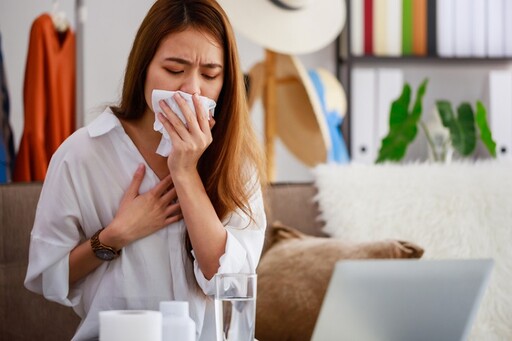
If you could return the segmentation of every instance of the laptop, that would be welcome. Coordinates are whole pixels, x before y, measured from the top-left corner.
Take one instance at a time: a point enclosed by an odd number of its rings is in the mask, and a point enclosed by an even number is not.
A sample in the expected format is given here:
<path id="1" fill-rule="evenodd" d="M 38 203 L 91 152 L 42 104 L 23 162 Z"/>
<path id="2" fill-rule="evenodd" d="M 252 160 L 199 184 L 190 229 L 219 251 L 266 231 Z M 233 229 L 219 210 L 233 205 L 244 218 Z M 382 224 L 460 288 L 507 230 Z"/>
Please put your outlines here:
<path id="1" fill-rule="evenodd" d="M 476 316 L 479 305 L 490 277 L 493 261 L 489 259 L 471 259 L 469 260 L 361 260 L 341 261 L 336 264 L 313 333 L 312 341 L 447 341 L 466 340 Z"/>

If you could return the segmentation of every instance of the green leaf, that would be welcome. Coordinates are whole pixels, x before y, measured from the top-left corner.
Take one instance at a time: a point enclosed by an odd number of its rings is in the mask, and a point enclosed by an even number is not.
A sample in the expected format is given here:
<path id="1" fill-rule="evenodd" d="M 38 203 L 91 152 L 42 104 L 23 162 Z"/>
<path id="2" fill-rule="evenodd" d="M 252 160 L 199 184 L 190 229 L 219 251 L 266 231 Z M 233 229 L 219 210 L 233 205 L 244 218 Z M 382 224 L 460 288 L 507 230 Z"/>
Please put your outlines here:
<path id="1" fill-rule="evenodd" d="M 488 124 L 486 108 L 484 106 L 480 101 L 477 101 L 476 106 L 476 123 L 479 129 L 480 133 L 480 138 L 492 157 L 496 157 L 496 143 L 493 139 L 491 131 Z"/>
<path id="2" fill-rule="evenodd" d="M 424 80 L 418 89 L 416 95 L 416 100 L 410 114 L 409 109 L 411 98 L 411 88 L 408 83 L 404 84 L 401 96 L 391 104 L 389 126 L 389 132 L 386 137 L 382 140 L 381 145 L 376 163 L 381 163 L 385 161 L 399 161 L 405 156 L 408 145 L 415 139 L 418 130 L 417 125 L 421 117 L 422 109 L 422 99 L 426 91 L 428 80 Z"/>
<path id="3" fill-rule="evenodd" d="M 457 110 L 458 115 L 456 117 L 453 111 L 451 105 L 448 101 L 437 101 L 436 105 L 443 124 L 443 125 L 449 129 L 452 146 L 463 156 L 467 156 L 471 154 L 476 147 L 476 131 L 474 113 L 469 103 L 462 103 Z"/>

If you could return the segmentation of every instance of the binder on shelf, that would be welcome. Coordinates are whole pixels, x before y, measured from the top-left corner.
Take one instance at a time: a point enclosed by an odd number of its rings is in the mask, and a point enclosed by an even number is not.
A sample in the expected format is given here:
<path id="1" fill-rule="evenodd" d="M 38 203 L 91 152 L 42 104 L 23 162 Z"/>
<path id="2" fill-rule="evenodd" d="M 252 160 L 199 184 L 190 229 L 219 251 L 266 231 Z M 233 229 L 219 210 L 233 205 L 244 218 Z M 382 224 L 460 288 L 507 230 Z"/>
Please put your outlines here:
<path id="1" fill-rule="evenodd" d="M 486 43 L 486 37 L 487 15 L 486 17 L 487 7 L 486 0 L 472 0 L 471 6 L 471 18 L 472 22 L 470 25 L 472 26 L 471 37 L 471 55 L 474 57 L 484 58 L 487 54 Z"/>
<path id="2" fill-rule="evenodd" d="M 389 133 L 389 123 L 390 111 L 392 102 L 400 97 L 404 82 L 403 71 L 400 69 L 382 68 L 377 70 L 377 92 L 376 97 L 377 99 L 375 136 L 377 137 L 375 148 L 376 148 L 376 152 L 379 150 L 382 139 Z"/>
<path id="3" fill-rule="evenodd" d="M 504 28 L 505 30 L 504 17 L 503 13 L 504 11 L 504 0 L 487 0 L 487 50 L 489 57 L 504 57 Z"/>
<path id="4" fill-rule="evenodd" d="M 454 28 L 455 40 L 454 38 L 455 46 L 455 57 L 468 57 L 472 55 L 471 46 L 472 16 L 472 12 L 473 0 L 455 0 L 455 13 Z"/>
<path id="5" fill-rule="evenodd" d="M 360 56 L 364 54 L 364 0 L 351 0 L 350 15 L 351 15 L 350 19 L 351 25 L 350 29 L 351 49 L 351 54 L 354 56 Z"/>
<path id="6" fill-rule="evenodd" d="M 373 27 L 374 23 L 373 8 L 373 0 L 364 0 L 364 53 L 367 55 L 373 55 L 374 51 L 373 46 Z"/>
<path id="7" fill-rule="evenodd" d="M 512 71 L 506 70 L 494 70 L 489 72 L 489 96 L 490 100 L 489 111 L 489 117 L 491 129 L 493 137 L 497 144 L 497 157 L 500 159 L 512 159 L 512 75 Z"/>
<path id="8" fill-rule="evenodd" d="M 351 125 L 351 156 L 353 161 L 358 163 L 373 164 L 376 158 L 375 137 L 375 131 L 374 127 L 375 121 L 375 100 L 376 96 L 375 85 L 375 70 L 371 68 L 354 68 L 352 72 L 351 87 L 351 115 L 350 119 Z"/>
<path id="9" fill-rule="evenodd" d="M 437 2 L 436 10 L 437 18 L 437 51 L 439 56 L 444 57 L 454 57 L 454 34 L 455 0 L 442 0 Z"/>

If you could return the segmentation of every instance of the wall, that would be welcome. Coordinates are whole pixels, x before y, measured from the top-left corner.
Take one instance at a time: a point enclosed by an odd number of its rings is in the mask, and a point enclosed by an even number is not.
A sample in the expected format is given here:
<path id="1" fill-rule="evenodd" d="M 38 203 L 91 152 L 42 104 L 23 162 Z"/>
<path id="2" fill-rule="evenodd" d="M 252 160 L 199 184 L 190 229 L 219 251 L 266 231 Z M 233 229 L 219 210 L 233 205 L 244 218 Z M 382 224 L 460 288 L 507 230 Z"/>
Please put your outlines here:
<path id="1" fill-rule="evenodd" d="M 84 77 L 83 82 L 84 123 L 90 122 L 104 105 L 117 101 L 119 97 L 126 60 L 136 31 L 142 19 L 154 0 L 82 0 L 86 8 L 86 20 L 83 27 L 83 39 L 84 43 L 83 60 Z M 11 101 L 11 122 L 14 132 L 16 144 L 18 146 L 23 130 L 23 110 L 22 101 L 23 81 L 30 28 L 34 19 L 41 14 L 52 10 L 53 1 L 13 0 L 1 0 L 0 5 L 0 31 L 2 35 L 2 43 Z M 276 144 L 276 153 L 277 181 L 312 181 L 311 171 L 298 161 L 278 140 Z M 331 45 L 313 54 L 299 56 L 306 68 L 323 67 L 335 73 L 335 55 L 334 44 Z M 263 59 L 265 51 L 259 46 L 254 44 L 242 36 L 237 35 L 242 66 L 245 72 L 255 63 Z M 75 0 L 60 0 L 60 8 L 65 11 L 73 26 L 76 27 L 75 12 Z M 255 126 L 262 140 L 263 123 L 261 103 L 256 103 L 252 113 Z"/>

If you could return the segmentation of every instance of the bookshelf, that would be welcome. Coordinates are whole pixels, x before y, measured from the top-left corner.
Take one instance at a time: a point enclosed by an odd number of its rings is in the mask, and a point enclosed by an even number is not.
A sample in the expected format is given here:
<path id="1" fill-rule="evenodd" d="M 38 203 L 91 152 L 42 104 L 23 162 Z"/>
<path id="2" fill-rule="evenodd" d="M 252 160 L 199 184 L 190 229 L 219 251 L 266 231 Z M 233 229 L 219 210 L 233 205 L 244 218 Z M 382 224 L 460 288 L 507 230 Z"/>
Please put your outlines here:
<path id="1" fill-rule="evenodd" d="M 335 55 L 337 76 L 343 85 L 347 96 L 347 111 L 341 129 L 350 154 L 352 156 L 354 133 L 351 128 L 351 120 L 353 113 L 353 102 L 352 98 L 354 90 L 352 84 L 354 69 L 361 68 L 370 69 L 387 68 L 413 70 L 425 70 L 425 78 L 430 78 L 428 74 L 440 70 L 448 70 L 447 77 L 451 77 L 452 84 L 455 78 L 460 79 L 462 86 L 468 84 L 468 78 L 473 82 L 473 87 L 477 83 L 480 88 L 485 87 L 483 74 L 492 70 L 512 70 L 512 55 L 495 57 L 483 56 L 441 56 L 436 52 L 429 51 L 426 55 L 415 55 L 381 56 L 361 54 L 357 55 L 352 54 L 351 30 L 352 24 L 351 10 L 352 0 L 347 0 L 347 14 L 346 26 L 336 41 Z M 468 77 L 474 69 L 480 77 Z M 481 94 L 474 95 L 477 90 L 467 91 L 478 98 Z M 411 81 L 404 75 L 404 83 Z M 427 22 L 431 22 L 430 18 Z"/>

